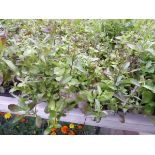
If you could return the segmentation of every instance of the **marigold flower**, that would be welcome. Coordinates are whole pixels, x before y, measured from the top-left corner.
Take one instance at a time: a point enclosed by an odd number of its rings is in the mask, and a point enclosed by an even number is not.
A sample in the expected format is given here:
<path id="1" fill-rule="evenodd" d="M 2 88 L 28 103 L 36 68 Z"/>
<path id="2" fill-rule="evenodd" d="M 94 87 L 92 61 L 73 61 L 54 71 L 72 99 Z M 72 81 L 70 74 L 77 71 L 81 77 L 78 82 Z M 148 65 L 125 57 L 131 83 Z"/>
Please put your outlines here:
<path id="1" fill-rule="evenodd" d="M 69 128 L 74 129 L 74 124 L 72 122 L 69 126 Z"/>
<path id="2" fill-rule="evenodd" d="M 51 128 L 51 132 L 55 132 L 56 130 L 56 128 Z"/>
<path id="3" fill-rule="evenodd" d="M 69 135 L 75 135 L 75 132 L 72 130 L 70 130 L 68 134 Z"/>
<path id="4" fill-rule="evenodd" d="M 4 112 L 0 112 L 0 115 L 4 116 L 2 115 L 6 114 Z"/>
<path id="5" fill-rule="evenodd" d="M 11 116 L 11 114 L 10 113 L 6 113 L 4 116 L 5 119 L 9 119 Z"/>
<path id="6" fill-rule="evenodd" d="M 24 123 L 26 121 L 23 117 L 20 121 L 20 122 Z"/>
<path id="7" fill-rule="evenodd" d="M 51 131 L 51 135 L 57 135 L 55 131 L 53 131 L 52 133 Z"/>
<path id="8" fill-rule="evenodd" d="M 62 127 L 61 126 L 61 131 L 63 134 L 67 134 L 68 127 L 66 125 Z"/>
<path id="9" fill-rule="evenodd" d="M 78 125 L 77 127 L 80 131 L 83 127 L 82 125 Z"/>

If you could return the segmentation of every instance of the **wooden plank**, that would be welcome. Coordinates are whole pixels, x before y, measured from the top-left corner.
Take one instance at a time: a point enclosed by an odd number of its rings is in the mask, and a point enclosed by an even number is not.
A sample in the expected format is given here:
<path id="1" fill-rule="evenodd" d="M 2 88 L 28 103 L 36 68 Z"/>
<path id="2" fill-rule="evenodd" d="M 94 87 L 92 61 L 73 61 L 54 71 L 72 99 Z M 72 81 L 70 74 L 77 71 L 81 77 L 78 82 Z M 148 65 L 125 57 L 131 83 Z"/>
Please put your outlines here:
<path id="1" fill-rule="evenodd" d="M 92 116 L 87 116 L 82 113 L 79 109 L 74 109 L 66 113 L 66 116 L 61 117 L 61 121 L 67 122 L 71 122 L 88 125 L 102 127 L 111 128 L 119 130 L 125 130 L 139 132 L 149 134 L 155 134 L 155 126 L 152 121 L 151 118 L 138 114 L 129 114 L 129 112 L 126 116 L 126 120 L 125 123 L 121 123 L 119 120 L 119 116 L 117 115 L 110 115 L 101 119 L 102 120 L 98 123 L 94 121 Z M 0 96 L 0 111 L 6 112 L 10 112 L 8 108 L 8 105 L 11 104 L 16 104 L 18 103 L 17 99 L 9 97 L 6 97 Z M 48 113 L 47 115 L 44 111 L 44 107 L 46 106 L 46 103 L 41 103 L 37 105 L 37 114 L 43 118 L 48 119 Z M 21 115 L 21 112 L 20 113 Z"/>

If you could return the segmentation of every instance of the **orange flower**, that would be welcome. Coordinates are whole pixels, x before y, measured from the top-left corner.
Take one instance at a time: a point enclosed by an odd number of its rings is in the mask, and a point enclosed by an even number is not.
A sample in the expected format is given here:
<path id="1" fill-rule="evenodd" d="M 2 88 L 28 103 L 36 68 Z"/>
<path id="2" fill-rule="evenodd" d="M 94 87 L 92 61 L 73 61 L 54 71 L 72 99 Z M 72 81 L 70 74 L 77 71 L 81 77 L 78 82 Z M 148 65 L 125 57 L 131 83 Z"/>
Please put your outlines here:
<path id="1" fill-rule="evenodd" d="M 82 125 L 78 125 L 77 127 L 80 131 L 83 127 Z"/>
<path id="2" fill-rule="evenodd" d="M 67 134 L 68 127 L 65 125 L 62 127 L 61 126 L 61 131 L 63 134 Z"/>
<path id="3" fill-rule="evenodd" d="M 4 112 L 0 112 L 0 115 L 4 116 L 2 115 L 6 114 Z"/>
<path id="4" fill-rule="evenodd" d="M 72 130 L 70 130 L 68 134 L 71 135 L 75 135 L 75 132 Z"/>
<path id="5" fill-rule="evenodd" d="M 51 128 L 51 132 L 55 132 L 56 130 L 56 128 Z"/>
<path id="6" fill-rule="evenodd" d="M 26 121 L 23 117 L 20 121 L 20 122 L 24 123 Z"/>
<path id="7" fill-rule="evenodd" d="M 53 131 L 52 133 L 51 131 L 51 135 L 57 135 L 55 131 Z"/>

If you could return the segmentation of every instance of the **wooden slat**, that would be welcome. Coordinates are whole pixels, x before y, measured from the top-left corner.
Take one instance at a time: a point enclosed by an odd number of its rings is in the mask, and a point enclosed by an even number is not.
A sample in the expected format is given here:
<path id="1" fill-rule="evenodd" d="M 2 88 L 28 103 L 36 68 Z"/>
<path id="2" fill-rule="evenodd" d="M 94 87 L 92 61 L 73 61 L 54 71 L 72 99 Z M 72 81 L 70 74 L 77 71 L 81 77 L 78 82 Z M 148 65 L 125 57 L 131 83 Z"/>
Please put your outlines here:
<path id="1" fill-rule="evenodd" d="M 119 116 L 117 115 L 110 115 L 101 119 L 102 120 L 98 123 L 94 121 L 92 116 L 87 116 L 82 113 L 79 109 L 74 109 L 65 114 L 67 115 L 62 117 L 61 116 L 61 121 L 68 122 L 72 122 L 76 123 L 89 125 L 94 126 L 110 128 L 121 130 L 125 130 L 132 131 L 149 134 L 155 134 L 155 126 L 152 121 L 151 118 L 138 114 L 129 114 L 129 112 L 126 116 L 125 123 L 121 123 L 119 120 Z M 9 97 L 6 97 L 0 96 L 0 111 L 6 112 L 10 112 L 8 108 L 8 105 L 11 104 L 16 104 L 18 103 L 17 99 Z M 46 105 L 46 103 L 39 103 L 37 107 L 38 115 L 42 117 L 43 118 L 48 119 L 48 114 L 44 113 L 44 108 Z M 21 112 L 20 113 L 21 115 Z"/>

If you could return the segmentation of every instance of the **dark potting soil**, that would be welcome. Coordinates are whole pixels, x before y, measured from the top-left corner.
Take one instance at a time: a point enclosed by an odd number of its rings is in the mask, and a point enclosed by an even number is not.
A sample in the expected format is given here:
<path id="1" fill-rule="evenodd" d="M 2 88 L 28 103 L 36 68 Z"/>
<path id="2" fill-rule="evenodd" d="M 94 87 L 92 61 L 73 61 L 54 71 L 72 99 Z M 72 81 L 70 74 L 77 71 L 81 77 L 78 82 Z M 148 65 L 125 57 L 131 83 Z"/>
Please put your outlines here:
<path id="1" fill-rule="evenodd" d="M 12 87 L 13 89 L 13 85 L 14 85 L 12 81 L 10 81 L 8 82 L 3 85 L 4 84 L 0 85 L 0 86 L 4 88 L 4 92 L 2 92 L 4 93 L 0 92 L 0 96 L 10 97 L 14 97 L 9 93 L 10 91 Z M 19 91 L 15 91 L 14 94 L 18 96 L 19 95 L 22 93 Z"/>
<path id="2" fill-rule="evenodd" d="M 0 93 L 0 96 L 10 97 L 14 97 L 10 94 L 8 93 Z"/>
<path id="3" fill-rule="evenodd" d="M 5 91 L 4 93 L 0 93 L 0 96 L 11 97 L 12 97 L 14 96 L 10 94 L 9 91 Z M 22 94 L 18 91 L 17 91 L 13 93 L 15 94 L 14 95 L 18 96 L 18 95 Z"/>

